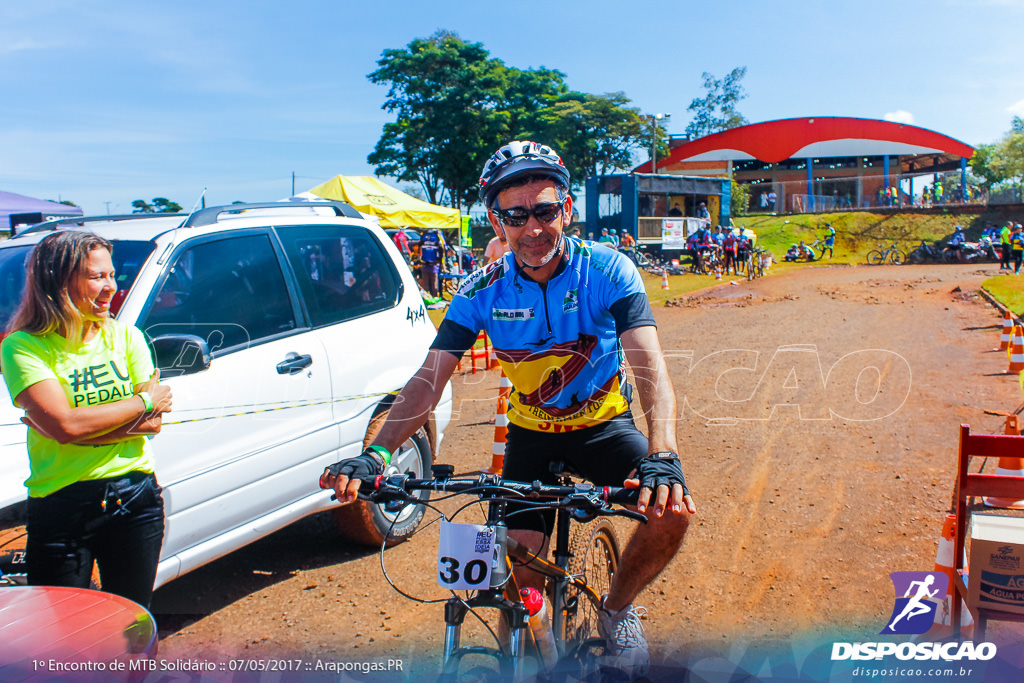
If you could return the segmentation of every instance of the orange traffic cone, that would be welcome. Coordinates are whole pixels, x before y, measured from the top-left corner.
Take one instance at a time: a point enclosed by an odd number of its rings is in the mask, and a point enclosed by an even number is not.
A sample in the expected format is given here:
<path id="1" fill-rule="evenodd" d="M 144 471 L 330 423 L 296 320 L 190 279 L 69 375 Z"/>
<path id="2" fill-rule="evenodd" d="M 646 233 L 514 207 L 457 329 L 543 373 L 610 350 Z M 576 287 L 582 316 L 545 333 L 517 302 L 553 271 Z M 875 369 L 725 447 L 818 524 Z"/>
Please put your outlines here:
<path id="1" fill-rule="evenodd" d="M 1002 457 L 998 461 L 996 474 L 1004 476 L 1024 477 L 1024 458 Z M 984 497 L 983 501 L 986 506 L 1011 509 L 1024 509 L 1024 500 L 1017 500 L 999 497 Z M 1020 435 L 1020 428 L 1017 415 L 1009 415 L 1006 419 L 1004 433 L 1008 435 Z"/>
<path id="2" fill-rule="evenodd" d="M 669 290 L 670 288 L 667 272 L 663 272 L 661 287 L 664 290 Z"/>
<path id="3" fill-rule="evenodd" d="M 998 350 L 1005 350 L 1009 349 L 1013 332 L 1014 325 L 1012 316 L 1008 309 L 1006 310 L 1002 328 Z"/>
<path id="4" fill-rule="evenodd" d="M 947 592 L 945 598 L 938 606 L 938 611 L 935 621 L 935 628 L 929 632 L 929 636 L 935 636 L 935 629 L 941 626 L 947 627 L 943 631 L 951 631 L 951 613 L 953 600 L 957 598 L 954 586 L 954 539 L 956 516 L 948 513 L 943 524 L 941 536 L 936 555 L 934 571 L 945 573 L 948 577 Z M 964 605 L 961 615 L 961 628 L 973 624 L 973 618 Z"/>
<path id="5" fill-rule="evenodd" d="M 508 402 L 512 389 L 511 382 L 502 370 L 500 378 L 499 390 L 494 424 L 495 424 L 491 466 L 484 471 L 491 474 L 501 474 L 504 460 L 508 421 L 507 416 Z"/>
<path id="6" fill-rule="evenodd" d="M 1020 326 L 1015 326 L 1013 332 L 1012 343 L 1009 352 L 1009 366 L 1006 374 L 1017 374 L 1024 370 L 1024 327 Z"/>

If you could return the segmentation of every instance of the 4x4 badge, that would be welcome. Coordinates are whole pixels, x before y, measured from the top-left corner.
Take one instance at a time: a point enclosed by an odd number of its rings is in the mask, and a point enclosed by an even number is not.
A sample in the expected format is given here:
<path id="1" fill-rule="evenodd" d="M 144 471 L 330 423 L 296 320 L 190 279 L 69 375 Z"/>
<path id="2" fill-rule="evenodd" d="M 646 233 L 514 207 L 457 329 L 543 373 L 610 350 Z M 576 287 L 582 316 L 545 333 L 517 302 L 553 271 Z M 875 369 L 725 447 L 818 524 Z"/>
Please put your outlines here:
<path id="1" fill-rule="evenodd" d="M 414 310 L 412 307 L 408 307 L 408 310 L 406 318 L 413 327 L 417 322 L 426 321 L 426 316 L 425 307 L 421 305 L 419 308 Z"/>

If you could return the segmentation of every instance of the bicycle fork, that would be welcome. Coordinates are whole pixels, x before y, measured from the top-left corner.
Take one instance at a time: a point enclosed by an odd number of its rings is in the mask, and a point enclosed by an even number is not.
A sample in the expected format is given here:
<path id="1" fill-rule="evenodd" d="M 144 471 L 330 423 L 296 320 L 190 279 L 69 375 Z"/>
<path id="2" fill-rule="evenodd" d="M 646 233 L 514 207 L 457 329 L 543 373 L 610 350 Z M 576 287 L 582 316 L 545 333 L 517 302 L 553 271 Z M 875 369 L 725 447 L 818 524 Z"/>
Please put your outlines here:
<path id="1" fill-rule="evenodd" d="M 439 681 L 444 683 L 457 680 L 459 667 L 462 658 L 471 654 L 495 657 L 506 674 L 510 674 L 513 680 L 524 679 L 525 641 L 528 624 L 528 612 L 521 600 L 510 600 L 503 595 L 507 584 L 511 580 L 514 587 L 507 551 L 507 529 L 501 520 L 506 505 L 492 500 L 489 504 L 487 525 L 495 527 L 495 538 L 490 587 L 465 600 L 454 595 L 445 602 L 444 616 L 446 625 L 443 655 L 442 671 Z M 507 654 L 500 649 L 482 646 L 461 646 L 461 629 L 467 613 L 473 608 L 497 608 L 509 630 L 509 646 Z"/>

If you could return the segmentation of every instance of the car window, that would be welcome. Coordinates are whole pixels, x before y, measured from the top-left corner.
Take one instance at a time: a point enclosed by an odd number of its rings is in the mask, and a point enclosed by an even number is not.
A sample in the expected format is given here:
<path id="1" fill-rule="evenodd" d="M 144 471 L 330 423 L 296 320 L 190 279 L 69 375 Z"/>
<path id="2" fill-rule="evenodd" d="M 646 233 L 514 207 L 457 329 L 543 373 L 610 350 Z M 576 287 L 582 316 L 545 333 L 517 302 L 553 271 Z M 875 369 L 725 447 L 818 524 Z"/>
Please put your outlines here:
<path id="1" fill-rule="evenodd" d="M 194 334 L 206 340 L 211 351 L 244 345 L 294 329 L 298 326 L 279 261 L 267 235 L 250 235 L 203 242 L 187 248 L 176 257 L 140 326 L 151 338 L 168 334 Z"/>
<path id="2" fill-rule="evenodd" d="M 375 238 L 367 230 L 355 227 L 311 226 L 277 227 L 284 249 L 299 282 L 313 326 L 322 326 L 394 307 L 399 299 L 399 278 L 392 261 Z"/>
<path id="3" fill-rule="evenodd" d="M 24 293 L 28 260 L 35 246 L 34 244 L 26 244 L 0 250 L 0 330 L 6 329 L 19 305 Z M 155 247 L 154 242 L 121 240 L 113 242 L 112 262 L 115 270 L 118 291 L 111 303 L 112 312 L 116 314 L 127 293 L 131 288 L 143 264 Z"/>

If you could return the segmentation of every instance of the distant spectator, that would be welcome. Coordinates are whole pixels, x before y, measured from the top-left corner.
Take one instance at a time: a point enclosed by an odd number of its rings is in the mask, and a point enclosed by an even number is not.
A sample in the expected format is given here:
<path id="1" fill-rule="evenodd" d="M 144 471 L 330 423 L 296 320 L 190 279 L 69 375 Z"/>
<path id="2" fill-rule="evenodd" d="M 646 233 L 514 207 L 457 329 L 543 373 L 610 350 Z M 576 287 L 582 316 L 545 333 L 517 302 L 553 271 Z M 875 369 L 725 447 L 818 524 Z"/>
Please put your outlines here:
<path id="1" fill-rule="evenodd" d="M 705 203 L 706 202 L 700 202 L 697 212 L 697 217 L 703 219 L 710 220 L 710 213 Z"/>
<path id="2" fill-rule="evenodd" d="M 1001 256 L 1000 265 L 1000 270 L 1004 269 L 1009 270 L 1010 266 L 1011 240 L 1013 229 L 1013 222 L 1008 220 L 999 232 Z"/>
<path id="3" fill-rule="evenodd" d="M 824 247 L 821 254 L 824 256 L 824 251 L 827 249 L 829 253 L 829 259 L 831 259 L 833 255 L 833 249 L 835 241 L 836 233 L 835 229 L 828 222 L 826 225 L 827 233 L 824 240 Z"/>
<path id="4" fill-rule="evenodd" d="M 500 259 L 506 253 L 510 250 L 507 241 L 503 239 L 504 233 L 497 235 L 489 241 L 485 249 L 484 258 L 487 265 Z"/>
<path id="5" fill-rule="evenodd" d="M 1021 224 L 1017 223 L 1014 227 L 1011 238 L 1012 249 L 1014 262 L 1014 274 L 1019 276 L 1024 258 L 1024 229 Z"/>
<path id="6" fill-rule="evenodd" d="M 615 239 L 609 234 L 609 230 L 606 228 L 602 229 L 600 238 L 599 238 L 597 243 L 606 244 L 614 248 L 615 243 Z"/>
<path id="7" fill-rule="evenodd" d="M 423 234 L 420 241 L 421 285 L 431 296 L 437 297 L 439 292 L 439 281 L 446 251 L 443 237 L 436 229 L 428 229 Z"/>
<path id="8" fill-rule="evenodd" d="M 675 203 L 668 213 L 668 217 L 683 217 L 683 212 L 678 203 Z"/>
<path id="9" fill-rule="evenodd" d="M 408 237 L 404 229 L 398 229 L 392 237 L 393 241 L 407 263 L 411 263 L 411 251 Z"/>

